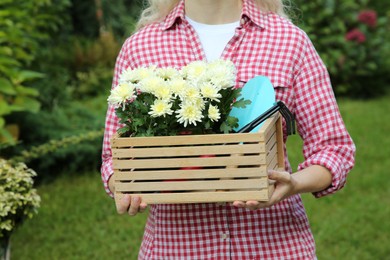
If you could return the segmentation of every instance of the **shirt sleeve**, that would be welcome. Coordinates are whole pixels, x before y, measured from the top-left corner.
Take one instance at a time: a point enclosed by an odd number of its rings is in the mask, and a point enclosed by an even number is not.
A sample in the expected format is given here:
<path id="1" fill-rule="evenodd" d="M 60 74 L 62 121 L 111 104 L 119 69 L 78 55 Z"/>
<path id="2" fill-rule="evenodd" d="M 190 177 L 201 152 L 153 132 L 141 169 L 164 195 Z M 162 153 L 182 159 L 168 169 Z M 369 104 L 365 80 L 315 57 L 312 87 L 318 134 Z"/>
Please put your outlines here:
<path id="1" fill-rule="evenodd" d="M 101 175 L 104 187 L 108 195 L 112 197 L 114 196 L 108 185 L 109 180 L 113 173 L 112 162 L 112 153 L 110 143 L 112 136 L 116 133 L 117 129 L 121 126 L 117 117 L 115 113 L 115 108 L 111 106 L 108 106 L 105 122 L 105 130 L 104 134 L 102 152 L 102 156 Z M 116 60 L 114 75 L 111 88 L 113 88 L 118 84 L 118 80 L 120 75 L 122 71 L 129 67 L 129 60 L 127 48 L 128 41 L 126 41 L 121 50 Z"/>
<path id="2" fill-rule="evenodd" d="M 320 165 L 328 169 L 332 175 L 332 183 L 327 189 L 312 194 L 316 197 L 322 197 L 334 193 L 343 187 L 345 184 L 348 172 L 353 168 L 356 148 L 346 128 L 341 116 L 332 88 L 328 72 L 325 66 L 308 37 L 305 34 L 305 51 L 301 59 L 300 65 L 295 76 L 294 85 L 297 129 L 303 140 L 303 149 L 304 161 L 298 167 L 298 171 L 313 165 Z"/>

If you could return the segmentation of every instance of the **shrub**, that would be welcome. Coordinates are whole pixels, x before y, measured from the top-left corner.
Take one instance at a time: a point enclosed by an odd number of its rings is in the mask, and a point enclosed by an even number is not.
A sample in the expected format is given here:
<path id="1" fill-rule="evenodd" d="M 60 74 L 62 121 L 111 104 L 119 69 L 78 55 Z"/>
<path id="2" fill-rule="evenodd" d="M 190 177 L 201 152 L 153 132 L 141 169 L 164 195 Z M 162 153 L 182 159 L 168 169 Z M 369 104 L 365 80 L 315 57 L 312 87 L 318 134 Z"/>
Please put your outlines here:
<path id="1" fill-rule="evenodd" d="M 0 234 L 0 240 L 8 239 L 15 227 L 19 226 L 26 218 L 30 218 L 37 213 L 37 210 L 40 204 L 40 198 L 33 186 L 33 178 L 37 174 L 23 163 L 19 163 L 13 164 L 1 158 L 0 159 Z"/>
<path id="2" fill-rule="evenodd" d="M 301 11 L 301 17 L 297 24 L 304 29 L 312 40 L 322 58 L 327 66 L 330 73 L 336 94 L 362 98 L 373 97 L 380 95 L 385 91 L 386 86 L 385 82 L 390 79 L 387 72 L 390 68 L 385 54 L 389 47 L 389 37 L 387 30 L 388 18 L 383 16 L 379 16 L 376 11 L 368 9 L 368 0 L 321 1 L 317 0 L 311 1 L 295 0 L 297 6 Z M 363 19 L 373 19 L 370 21 Z"/>
<path id="3" fill-rule="evenodd" d="M 100 165 L 100 158 L 104 124 L 104 118 L 106 107 L 106 102 L 103 96 L 83 102 L 68 102 L 66 106 L 57 107 L 51 110 L 42 110 L 37 114 L 33 115 L 24 113 L 16 114 L 11 121 L 20 124 L 20 138 L 22 142 L 15 146 L 0 150 L 0 156 L 9 158 L 21 155 L 32 169 L 39 173 L 37 181 L 41 181 L 42 179 L 55 177 L 59 174 L 65 171 L 72 172 L 79 172 L 83 170 L 96 170 Z M 50 152 L 44 153 L 44 156 L 37 156 L 37 154 L 44 152 L 45 149 L 51 149 Z M 58 149 L 53 149 L 53 146 L 59 145 Z"/>
<path id="4" fill-rule="evenodd" d="M 25 84 L 28 80 L 40 78 L 44 75 L 26 69 L 36 57 L 38 51 L 41 43 L 49 39 L 48 31 L 56 31 L 61 23 L 60 15 L 46 12 L 52 7 L 57 11 L 62 10 L 67 6 L 68 0 L 54 0 L 8 1 L 0 2 L 0 43 L 1 41 L 0 51 L 0 138 L 2 142 L 13 142 L 12 137 L 6 128 L 5 116 L 18 111 L 38 112 L 40 105 L 37 100 L 38 92 Z"/>

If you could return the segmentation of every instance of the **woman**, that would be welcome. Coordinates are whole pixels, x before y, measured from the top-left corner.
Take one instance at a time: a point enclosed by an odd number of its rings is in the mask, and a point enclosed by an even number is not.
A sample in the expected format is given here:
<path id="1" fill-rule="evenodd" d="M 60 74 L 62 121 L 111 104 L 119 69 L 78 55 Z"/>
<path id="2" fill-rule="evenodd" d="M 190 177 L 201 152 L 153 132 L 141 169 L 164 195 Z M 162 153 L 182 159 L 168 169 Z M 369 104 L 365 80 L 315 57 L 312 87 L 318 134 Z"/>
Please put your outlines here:
<path id="1" fill-rule="evenodd" d="M 286 172 L 270 171 L 269 178 L 276 181 L 276 188 L 269 202 L 237 201 L 231 204 L 212 204 L 156 205 L 151 206 L 139 255 L 141 259 L 316 259 L 315 244 L 299 193 L 310 192 L 319 197 L 331 194 L 344 187 L 347 174 L 353 167 L 355 148 L 341 118 L 333 93 L 327 71 L 306 34 L 292 24 L 286 17 L 281 0 L 149 0 L 151 6 L 144 11 L 139 22 L 139 30 L 125 42 L 117 60 L 113 85 L 116 86 L 119 74 L 125 69 L 154 65 L 161 67 L 173 66 L 179 68 L 195 60 L 227 59 L 233 61 L 238 70 L 237 86 L 242 88 L 242 83 L 258 75 L 268 76 L 275 87 L 277 101 L 282 100 L 296 116 L 297 129 L 303 140 L 304 161 L 299 166 L 298 171 L 292 174 L 292 170 L 286 156 Z M 109 107 L 106 120 L 106 130 L 103 146 L 102 178 L 107 192 L 112 195 L 112 162 L 109 141 L 119 125 L 113 108 Z M 132 216 L 145 210 L 147 206 L 139 197 L 126 196 L 117 207 L 118 214 L 127 213 Z"/>

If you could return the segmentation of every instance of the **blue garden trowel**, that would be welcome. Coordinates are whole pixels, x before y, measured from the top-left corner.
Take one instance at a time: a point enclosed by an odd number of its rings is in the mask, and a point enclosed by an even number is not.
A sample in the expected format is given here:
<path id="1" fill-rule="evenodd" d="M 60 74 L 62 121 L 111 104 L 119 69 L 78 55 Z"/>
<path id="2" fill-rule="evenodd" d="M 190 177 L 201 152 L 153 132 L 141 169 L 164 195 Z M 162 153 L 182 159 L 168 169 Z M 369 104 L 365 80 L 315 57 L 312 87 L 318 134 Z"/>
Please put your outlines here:
<path id="1" fill-rule="evenodd" d="M 268 78 L 264 76 L 256 76 L 248 81 L 244 86 L 241 91 L 241 97 L 247 100 L 251 100 L 251 104 L 247 105 L 246 108 L 239 108 L 233 107 L 229 115 L 239 119 L 238 123 L 238 127 L 233 130 L 238 131 L 253 121 L 259 116 L 271 108 L 275 103 L 275 92 L 272 84 Z M 259 124 L 249 132 L 258 132 L 258 131 L 262 124 Z"/>

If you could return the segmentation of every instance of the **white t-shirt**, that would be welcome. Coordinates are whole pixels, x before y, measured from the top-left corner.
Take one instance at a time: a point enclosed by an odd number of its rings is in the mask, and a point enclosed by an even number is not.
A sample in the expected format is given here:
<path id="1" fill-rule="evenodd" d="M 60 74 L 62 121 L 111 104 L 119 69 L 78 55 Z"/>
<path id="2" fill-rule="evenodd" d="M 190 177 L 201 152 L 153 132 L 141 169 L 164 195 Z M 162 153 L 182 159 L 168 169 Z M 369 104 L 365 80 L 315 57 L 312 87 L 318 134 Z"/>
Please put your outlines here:
<path id="1" fill-rule="evenodd" d="M 221 55 L 227 44 L 234 35 L 235 34 L 235 30 L 239 25 L 239 21 L 232 23 L 215 25 L 211 25 L 199 23 L 192 20 L 188 17 L 186 18 L 190 25 L 192 25 L 199 37 L 203 48 L 206 55 L 207 60 L 210 61 L 220 58 Z"/>

